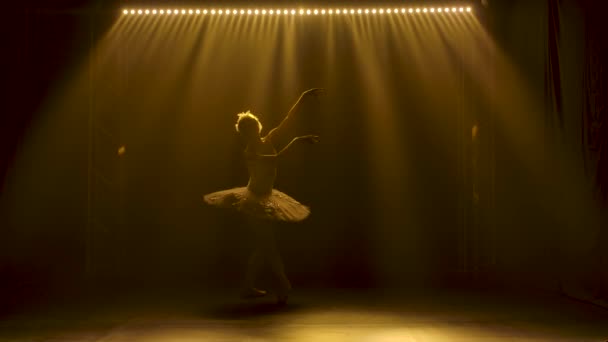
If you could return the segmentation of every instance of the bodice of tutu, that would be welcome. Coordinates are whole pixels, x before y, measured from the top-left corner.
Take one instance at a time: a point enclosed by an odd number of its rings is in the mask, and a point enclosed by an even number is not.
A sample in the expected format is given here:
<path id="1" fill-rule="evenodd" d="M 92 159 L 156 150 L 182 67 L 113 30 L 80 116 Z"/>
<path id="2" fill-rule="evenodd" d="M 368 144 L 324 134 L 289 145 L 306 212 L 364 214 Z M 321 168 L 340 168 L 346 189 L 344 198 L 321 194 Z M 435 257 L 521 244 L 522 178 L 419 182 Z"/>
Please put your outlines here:
<path id="1" fill-rule="evenodd" d="M 271 193 L 274 186 L 274 182 L 276 177 L 276 160 L 264 160 L 257 158 L 247 158 L 247 166 L 249 174 L 249 181 L 247 187 L 250 191 L 258 195 L 267 195 Z M 246 151 L 246 154 L 258 154 L 263 155 L 276 154 L 276 151 L 270 142 L 264 142 L 254 150 L 250 150 Z"/>

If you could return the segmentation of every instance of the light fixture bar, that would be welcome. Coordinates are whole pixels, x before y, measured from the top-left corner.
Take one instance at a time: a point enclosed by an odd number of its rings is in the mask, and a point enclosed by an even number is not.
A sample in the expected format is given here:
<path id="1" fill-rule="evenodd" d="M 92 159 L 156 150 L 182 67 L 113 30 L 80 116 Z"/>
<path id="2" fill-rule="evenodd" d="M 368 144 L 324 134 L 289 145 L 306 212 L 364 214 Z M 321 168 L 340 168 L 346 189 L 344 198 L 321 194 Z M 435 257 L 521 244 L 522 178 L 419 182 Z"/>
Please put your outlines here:
<path id="1" fill-rule="evenodd" d="M 140 16 L 174 16 L 179 15 L 194 16 L 198 15 L 209 16 L 273 16 L 342 16 L 348 15 L 352 16 L 405 15 L 431 15 L 462 14 L 471 13 L 473 10 L 471 6 L 445 7 L 439 7 L 420 6 L 416 7 L 359 7 L 337 8 L 325 7 L 327 8 L 280 8 L 276 7 L 254 8 L 230 8 L 224 7 L 202 8 L 127 8 L 122 10 L 123 15 Z"/>

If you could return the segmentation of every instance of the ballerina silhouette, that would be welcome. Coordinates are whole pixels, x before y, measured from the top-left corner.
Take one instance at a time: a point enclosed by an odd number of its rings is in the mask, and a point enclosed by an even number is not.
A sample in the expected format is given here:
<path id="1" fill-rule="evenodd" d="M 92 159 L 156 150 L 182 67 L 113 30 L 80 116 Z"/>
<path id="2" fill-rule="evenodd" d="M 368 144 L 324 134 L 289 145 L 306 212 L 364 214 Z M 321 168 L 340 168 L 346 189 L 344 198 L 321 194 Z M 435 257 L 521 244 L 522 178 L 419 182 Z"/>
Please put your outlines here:
<path id="1" fill-rule="evenodd" d="M 248 218 L 249 226 L 254 236 L 255 247 L 249 261 L 242 296 L 246 298 L 259 297 L 266 295 L 266 291 L 257 289 L 255 285 L 255 278 L 265 261 L 269 263 L 272 272 L 277 280 L 277 304 L 286 304 L 291 285 L 285 274 L 282 260 L 277 248 L 272 227 L 269 221 L 298 222 L 304 220 L 310 215 L 310 209 L 288 195 L 274 188 L 274 184 L 278 159 L 296 143 L 304 142 L 313 144 L 319 142 L 319 137 L 315 135 L 298 136 L 292 139 L 284 148 L 277 152 L 273 144 L 274 140 L 283 133 L 287 124 L 300 109 L 304 100 L 310 97 L 317 96 L 325 91 L 321 88 L 312 88 L 302 93 L 298 100 L 292 107 L 280 124 L 262 138 L 262 124 L 256 116 L 248 111 L 237 115 L 236 130 L 247 144 L 245 151 L 249 180 L 246 187 L 240 187 L 219 191 L 204 195 L 204 200 L 207 204 L 222 208 L 228 208 L 244 214 Z"/>

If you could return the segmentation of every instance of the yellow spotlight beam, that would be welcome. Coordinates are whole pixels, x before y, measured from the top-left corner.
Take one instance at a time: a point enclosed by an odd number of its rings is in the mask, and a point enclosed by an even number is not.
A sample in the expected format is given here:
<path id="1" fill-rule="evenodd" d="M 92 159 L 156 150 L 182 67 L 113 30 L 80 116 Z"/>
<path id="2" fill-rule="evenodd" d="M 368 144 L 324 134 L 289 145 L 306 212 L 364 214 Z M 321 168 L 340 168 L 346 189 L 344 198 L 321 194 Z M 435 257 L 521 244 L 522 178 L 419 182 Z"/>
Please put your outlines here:
<path id="1" fill-rule="evenodd" d="M 390 7 L 386 6 L 366 7 L 350 6 L 337 8 L 329 7 L 312 7 L 308 8 L 300 7 L 296 8 L 258 7 L 254 8 L 246 7 L 220 7 L 198 8 L 189 7 L 185 8 L 125 8 L 121 10 L 122 14 L 126 16 L 140 16 L 175 15 L 205 16 L 209 15 L 230 16 L 254 16 L 258 15 L 265 16 L 332 16 L 339 15 L 362 16 L 366 15 L 385 16 L 393 16 L 400 15 L 404 16 L 413 15 L 464 15 L 473 13 L 473 7 L 469 5 L 455 6 L 404 6 Z"/>

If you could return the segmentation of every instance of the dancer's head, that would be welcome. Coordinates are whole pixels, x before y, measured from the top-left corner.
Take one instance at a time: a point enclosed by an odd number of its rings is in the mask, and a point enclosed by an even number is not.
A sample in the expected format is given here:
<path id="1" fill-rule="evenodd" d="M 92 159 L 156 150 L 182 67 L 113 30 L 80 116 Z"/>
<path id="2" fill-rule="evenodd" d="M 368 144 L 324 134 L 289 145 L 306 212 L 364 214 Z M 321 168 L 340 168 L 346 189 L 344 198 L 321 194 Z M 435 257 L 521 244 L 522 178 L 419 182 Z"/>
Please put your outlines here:
<path id="1" fill-rule="evenodd" d="M 255 139 L 259 139 L 262 129 L 262 125 L 258 118 L 253 114 L 249 111 L 237 114 L 238 118 L 235 126 L 238 133 L 248 142 Z"/>

